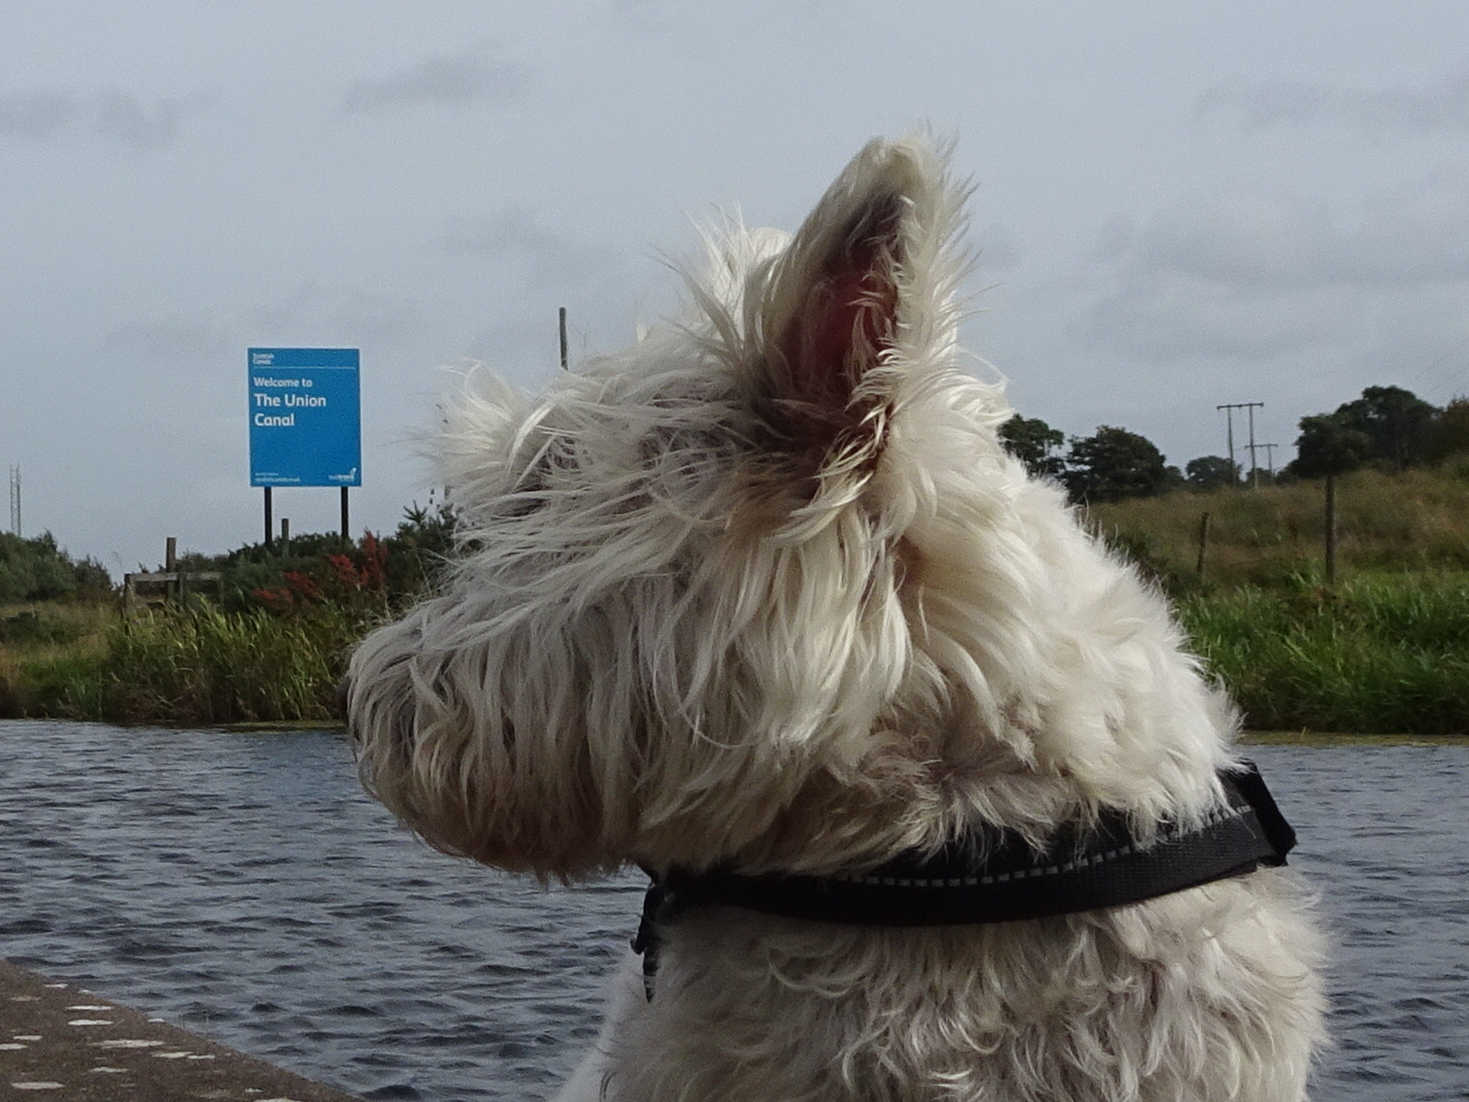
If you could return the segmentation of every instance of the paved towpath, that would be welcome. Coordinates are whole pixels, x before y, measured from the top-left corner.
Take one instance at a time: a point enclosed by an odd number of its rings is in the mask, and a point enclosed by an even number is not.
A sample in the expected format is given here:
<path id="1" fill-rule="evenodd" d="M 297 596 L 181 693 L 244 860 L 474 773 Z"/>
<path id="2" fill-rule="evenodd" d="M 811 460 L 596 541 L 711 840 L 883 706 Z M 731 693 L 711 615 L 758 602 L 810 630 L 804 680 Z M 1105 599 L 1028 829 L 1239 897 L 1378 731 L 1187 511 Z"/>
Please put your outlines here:
<path id="1" fill-rule="evenodd" d="M 66 1100 L 72 1102 L 187 1102 L 206 1100 L 223 1102 L 351 1102 L 354 1096 L 310 1081 L 67 984 L 57 983 L 0 959 L 0 1100 Z"/>

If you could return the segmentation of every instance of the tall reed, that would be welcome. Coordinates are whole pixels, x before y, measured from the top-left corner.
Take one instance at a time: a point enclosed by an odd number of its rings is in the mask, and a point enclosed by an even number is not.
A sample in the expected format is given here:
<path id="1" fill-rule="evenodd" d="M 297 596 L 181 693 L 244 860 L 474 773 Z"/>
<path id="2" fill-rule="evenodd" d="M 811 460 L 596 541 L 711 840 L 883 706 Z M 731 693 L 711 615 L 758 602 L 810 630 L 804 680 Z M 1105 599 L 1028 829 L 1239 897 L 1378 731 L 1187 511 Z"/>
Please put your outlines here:
<path id="1" fill-rule="evenodd" d="M 34 647 L 0 655 L 0 714 L 107 720 L 120 723 L 213 724 L 257 721 L 317 721 L 333 718 L 335 687 L 344 673 L 348 651 L 368 626 L 361 617 L 333 605 L 314 606 L 308 614 L 282 616 L 260 609 L 232 613 L 200 601 L 111 620 L 98 636 L 79 645 Z"/>
<path id="2" fill-rule="evenodd" d="M 322 606 L 309 616 L 279 617 L 260 609 L 232 614 L 202 603 L 153 613 L 121 622 L 112 629 L 107 658 L 103 668 L 102 707 L 105 716 L 114 720 L 201 724 L 269 720 L 322 720 L 332 718 L 335 686 L 344 672 L 347 651 L 359 628 L 331 606 Z"/>

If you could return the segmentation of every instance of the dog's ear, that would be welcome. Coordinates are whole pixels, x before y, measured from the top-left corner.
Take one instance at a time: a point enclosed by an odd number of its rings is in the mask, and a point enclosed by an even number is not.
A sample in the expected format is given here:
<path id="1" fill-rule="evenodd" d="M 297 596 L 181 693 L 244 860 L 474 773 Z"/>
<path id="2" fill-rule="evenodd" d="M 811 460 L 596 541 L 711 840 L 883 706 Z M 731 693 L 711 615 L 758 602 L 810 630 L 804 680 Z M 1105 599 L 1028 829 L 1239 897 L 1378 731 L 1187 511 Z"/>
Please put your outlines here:
<path id="1" fill-rule="evenodd" d="M 821 234 L 806 270 L 790 273 L 789 316 L 776 319 L 771 343 L 765 349 L 771 396 L 778 411 L 777 424 L 784 422 L 794 437 L 809 442 L 826 442 L 856 428 L 873 412 L 856 398 L 863 381 L 892 346 L 898 319 L 897 267 L 901 264 L 900 216 L 902 199 L 899 195 L 878 193 L 851 212 L 847 224 L 834 234 Z"/>
<path id="2" fill-rule="evenodd" d="M 873 141 L 847 166 L 770 269 L 764 295 L 746 298 L 746 332 L 759 334 L 757 381 L 764 419 L 780 446 L 814 458 L 824 476 L 870 467 L 881 449 L 888 417 L 904 377 L 915 364 L 931 366 L 954 346 L 954 319 L 949 302 L 963 265 L 949 255 L 962 206 L 963 189 L 951 187 L 945 168 L 945 152 L 922 139 L 903 142 Z"/>

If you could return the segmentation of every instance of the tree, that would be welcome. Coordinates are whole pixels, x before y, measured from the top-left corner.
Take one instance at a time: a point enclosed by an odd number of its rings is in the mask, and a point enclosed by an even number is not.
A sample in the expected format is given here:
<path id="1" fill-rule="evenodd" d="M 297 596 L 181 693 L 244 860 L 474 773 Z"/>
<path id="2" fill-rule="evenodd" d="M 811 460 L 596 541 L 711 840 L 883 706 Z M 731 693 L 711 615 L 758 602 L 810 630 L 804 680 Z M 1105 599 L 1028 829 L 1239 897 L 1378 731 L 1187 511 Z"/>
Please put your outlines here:
<path id="1" fill-rule="evenodd" d="M 1062 432 L 1052 428 L 1040 418 L 1027 419 L 1016 413 L 998 429 L 1002 444 L 1009 453 L 1021 461 L 1033 477 L 1061 478 L 1064 472 L 1065 462 L 1059 457 L 1051 455 L 1052 449 L 1061 447 L 1064 441 Z"/>
<path id="2" fill-rule="evenodd" d="M 1145 437 L 1121 428 L 1103 425 L 1092 437 L 1071 439 L 1064 481 L 1073 500 L 1098 502 L 1118 500 L 1127 497 L 1153 495 L 1162 488 L 1167 478 L 1167 468 L 1163 454 Z"/>
<path id="3" fill-rule="evenodd" d="M 1338 413 L 1303 417 L 1299 422 L 1301 433 L 1296 442 L 1298 457 L 1286 468 L 1289 474 L 1299 477 L 1316 477 L 1343 473 L 1360 465 L 1373 455 L 1373 440 L 1368 434 L 1352 426 Z"/>
<path id="4" fill-rule="evenodd" d="M 76 562 L 59 546 L 50 531 L 28 539 L 0 531 L 0 602 L 48 600 L 80 593 L 90 596 L 106 595 L 111 589 L 111 580 L 105 568 L 89 558 Z"/>
<path id="5" fill-rule="evenodd" d="M 1237 487 L 1240 483 L 1240 474 L 1238 465 L 1223 457 L 1211 455 L 1196 458 L 1186 463 L 1186 481 L 1192 489 L 1204 491 L 1226 487 Z"/>
<path id="6" fill-rule="evenodd" d="M 1335 414 L 1346 428 L 1363 433 L 1371 442 L 1370 458 L 1389 461 L 1398 469 L 1423 463 L 1429 457 L 1433 426 L 1440 413 L 1438 408 L 1397 386 L 1375 386 L 1364 389 L 1360 398 L 1339 406 Z"/>
<path id="7" fill-rule="evenodd" d="M 1460 396 L 1453 399 L 1444 407 L 1433 427 L 1429 443 L 1428 454 L 1432 460 L 1442 460 L 1451 455 L 1469 453 L 1469 397 Z"/>

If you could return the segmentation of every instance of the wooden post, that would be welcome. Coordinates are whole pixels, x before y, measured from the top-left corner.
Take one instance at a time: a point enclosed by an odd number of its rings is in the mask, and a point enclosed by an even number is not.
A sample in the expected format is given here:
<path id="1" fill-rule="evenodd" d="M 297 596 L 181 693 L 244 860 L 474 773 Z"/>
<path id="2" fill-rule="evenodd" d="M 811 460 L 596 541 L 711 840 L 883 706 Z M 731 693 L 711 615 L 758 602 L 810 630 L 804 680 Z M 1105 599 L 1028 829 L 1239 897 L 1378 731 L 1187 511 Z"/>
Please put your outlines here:
<path id="1" fill-rule="evenodd" d="M 348 487 L 344 485 L 341 489 L 340 498 L 340 510 L 341 536 L 344 541 L 349 541 L 349 518 Z"/>
<path id="2" fill-rule="evenodd" d="M 1337 536 L 1336 494 L 1335 475 L 1327 474 L 1325 482 L 1325 574 L 1327 588 L 1334 588 L 1336 580 Z"/>
<path id="3" fill-rule="evenodd" d="M 566 323 L 567 319 L 567 311 L 563 305 L 559 310 L 560 367 L 564 370 L 568 370 L 568 347 Z"/>
<path id="4" fill-rule="evenodd" d="M 273 547 L 272 488 L 266 485 L 263 489 L 264 517 L 264 544 L 268 551 Z"/>
<path id="5" fill-rule="evenodd" d="M 290 555 L 290 522 L 288 517 L 282 517 L 280 526 L 281 552 L 284 557 Z"/>
<path id="6" fill-rule="evenodd" d="M 177 573 L 177 558 L 176 553 L 177 537 L 170 536 L 166 537 L 165 550 L 164 570 L 166 579 L 164 583 L 166 594 L 175 601 L 181 601 L 184 595 L 180 577 Z"/>
<path id="7" fill-rule="evenodd" d="M 1206 555 L 1210 522 L 1210 515 L 1206 510 L 1201 517 L 1199 532 L 1199 547 L 1197 559 L 1197 575 L 1202 582 L 1205 574 Z"/>

